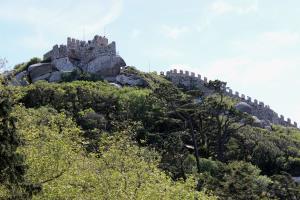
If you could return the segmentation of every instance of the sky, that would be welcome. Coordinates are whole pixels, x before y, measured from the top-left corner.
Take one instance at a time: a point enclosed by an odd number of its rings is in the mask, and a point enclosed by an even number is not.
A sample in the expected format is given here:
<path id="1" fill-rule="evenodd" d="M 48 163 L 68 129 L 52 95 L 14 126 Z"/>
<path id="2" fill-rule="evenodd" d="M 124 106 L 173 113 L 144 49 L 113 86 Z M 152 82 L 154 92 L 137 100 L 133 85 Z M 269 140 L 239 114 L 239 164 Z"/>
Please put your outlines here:
<path id="1" fill-rule="evenodd" d="M 300 123 L 300 94 L 297 89 L 300 85 L 300 23 L 299 0 L 274 1 L 270 0 L 129 0 L 0 0 L 0 57 L 8 59 L 8 66 L 12 68 L 15 64 L 27 61 L 32 57 L 41 57 L 56 44 L 65 44 L 67 37 L 89 40 L 95 35 L 104 35 L 111 41 L 117 41 L 117 50 L 129 66 L 134 66 L 143 71 L 166 71 L 174 68 L 186 70 L 200 74 L 211 80 L 218 79 L 224 81 L 234 90 L 270 105 L 274 111 Z"/>

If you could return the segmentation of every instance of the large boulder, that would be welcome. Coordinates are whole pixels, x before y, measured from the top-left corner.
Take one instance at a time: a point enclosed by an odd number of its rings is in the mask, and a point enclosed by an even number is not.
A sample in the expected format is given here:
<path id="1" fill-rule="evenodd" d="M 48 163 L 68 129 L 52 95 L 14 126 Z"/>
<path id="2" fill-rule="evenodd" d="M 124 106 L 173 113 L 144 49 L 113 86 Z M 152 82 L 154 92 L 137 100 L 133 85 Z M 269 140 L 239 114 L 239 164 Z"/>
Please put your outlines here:
<path id="1" fill-rule="evenodd" d="M 47 82 L 52 73 L 48 73 L 43 75 L 42 75 L 38 77 L 34 77 L 36 78 L 32 79 L 32 83 L 34 83 L 41 80 L 46 80 Z"/>
<path id="2" fill-rule="evenodd" d="M 65 58 L 61 58 L 53 60 L 52 63 L 59 71 L 64 72 L 71 72 L 76 69 L 72 63 L 70 61 L 68 57 L 63 57 Z"/>
<path id="3" fill-rule="evenodd" d="M 119 56 L 102 56 L 93 60 L 88 63 L 86 68 L 83 69 L 83 71 L 93 74 L 97 74 L 102 76 L 103 77 L 115 77 L 120 74 L 120 71 L 121 67 L 126 66 L 126 64 L 124 60 Z"/>
<path id="4" fill-rule="evenodd" d="M 50 74 L 51 72 L 56 71 L 56 68 L 50 63 L 40 63 L 36 64 L 29 66 L 28 71 L 30 77 L 33 83 L 34 82 L 38 80 L 41 80 L 41 78 L 44 78 L 46 74 Z"/>
<path id="5" fill-rule="evenodd" d="M 27 75 L 28 75 L 27 71 L 23 71 L 15 75 L 15 80 L 13 85 L 21 86 L 25 86 L 29 84 L 28 82 Z"/>
<path id="6" fill-rule="evenodd" d="M 293 177 L 294 180 L 298 183 L 300 183 L 300 177 Z"/>
<path id="7" fill-rule="evenodd" d="M 248 104 L 244 102 L 239 102 L 239 103 L 235 105 L 235 108 L 240 111 L 245 113 L 252 114 L 252 110 L 253 110 L 252 106 L 251 106 Z"/>
<path id="8" fill-rule="evenodd" d="M 137 86 L 144 87 L 148 85 L 146 81 L 144 79 L 132 74 L 128 75 L 123 74 L 116 76 L 116 82 L 122 85 Z"/>
<path id="9" fill-rule="evenodd" d="M 252 116 L 253 118 L 253 126 L 266 129 L 271 130 L 271 125 L 270 121 L 265 120 L 261 120 L 256 117 L 257 116 Z"/>
<path id="10" fill-rule="evenodd" d="M 16 80 L 20 81 L 21 80 L 27 76 L 27 71 L 23 71 L 15 75 Z"/>
<path id="11" fill-rule="evenodd" d="M 51 82 L 60 82 L 62 79 L 62 75 L 63 73 L 59 71 L 55 71 L 57 72 L 52 72 L 50 76 L 48 81 Z"/>

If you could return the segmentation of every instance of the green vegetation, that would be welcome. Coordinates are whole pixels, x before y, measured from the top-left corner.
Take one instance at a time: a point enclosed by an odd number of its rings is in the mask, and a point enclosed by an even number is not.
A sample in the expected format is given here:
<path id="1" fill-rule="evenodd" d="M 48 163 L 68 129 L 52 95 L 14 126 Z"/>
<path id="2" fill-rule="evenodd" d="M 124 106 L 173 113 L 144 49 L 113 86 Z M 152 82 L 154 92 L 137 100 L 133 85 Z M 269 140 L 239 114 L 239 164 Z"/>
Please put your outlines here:
<path id="1" fill-rule="evenodd" d="M 29 62 L 17 64 L 14 68 L 14 73 L 16 74 L 23 71 L 28 69 L 29 66 L 34 64 L 42 62 L 41 61 L 41 59 L 36 57 L 32 58 L 28 61 Z"/>
<path id="2" fill-rule="evenodd" d="M 83 78 L 78 81 L 51 84 L 44 82 L 38 82 L 25 87 L 0 86 L 0 139 L 1 164 L 0 169 L 0 199 L 209 199 L 300 199 L 300 186 L 292 180 L 291 176 L 300 176 L 300 130 L 277 126 L 273 126 L 271 131 L 253 127 L 251 117 L 234 109 L 234 100 L 223 95 L 220 89 L 224 84 L 218 81 L 212 82 L 208 85 L 218 92 L 205 98 L 198 90 L 182 91 L 160 76 L 153 73 L 143 73 L 131 67 L 122 73 L 131 73 L 144 79 L 147 83 L 144 88 L 123 87 L 118 88 L 106 82 Z"/>
<path id="3" fill-rule="evenodd" d="M 69 73 L 66 73 L 62 74 L 62 82 L 71 82 L 76 80 L 89 81 L 99 81 L 104 79 L 99 75 L 86 73 L 82 72 L 78 69 L 75 69 L 75 70 Z"/>

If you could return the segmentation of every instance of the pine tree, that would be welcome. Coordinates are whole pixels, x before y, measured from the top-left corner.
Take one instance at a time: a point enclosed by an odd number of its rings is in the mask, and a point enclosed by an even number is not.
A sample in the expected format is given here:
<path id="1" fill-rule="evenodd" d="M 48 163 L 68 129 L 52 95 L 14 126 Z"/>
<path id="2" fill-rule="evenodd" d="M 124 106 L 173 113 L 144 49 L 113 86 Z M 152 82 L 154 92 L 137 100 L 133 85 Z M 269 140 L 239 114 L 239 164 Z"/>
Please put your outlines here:
<path id="1" fill-rule="evenodd" d="M 26 184 L 24 179 L 24 175 L 26 170 L 26 166 L 24 164 L 24 158 L 21 154 L 17 153 L 17 148 L 21 143 L 21 141 L 17 134 L 14 118 L 10 117 L 10 113 L 12 106 L 12 102 L 8 96 L 2 94 L 5 92 L 0 90 L 0 184 L 1 188 L 5 188 L 8 192 L 6 199 L 29 199 L 31 195 L 30 194 L 33 188 L 31 184 Z"/>

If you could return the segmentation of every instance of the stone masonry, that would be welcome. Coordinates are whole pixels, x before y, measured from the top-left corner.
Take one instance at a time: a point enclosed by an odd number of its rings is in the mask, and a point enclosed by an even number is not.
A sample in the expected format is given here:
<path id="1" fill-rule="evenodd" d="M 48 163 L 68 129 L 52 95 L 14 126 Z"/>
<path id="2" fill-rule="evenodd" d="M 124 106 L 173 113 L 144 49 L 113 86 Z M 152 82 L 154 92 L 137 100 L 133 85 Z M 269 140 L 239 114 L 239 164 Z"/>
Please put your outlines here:
<path id="1" fill-rule="evenodd" d="M 271 109 L 270 106 L 266 105 L 262 102 L 256 99 L 252 100 L 252 98 L 238 92 L 234 92 L 231 88 L 227 87 L 223 89 L 225 90 L 225 94 L 236 99 L 240 102 L 244 102 L 252 107 L 252 115 L 256 117 L 261 120 L 274 124 L 281 125 L 289 127 L 294 127 L 298 128 L 298 125 L 295 121 L 293 124 L 290 118 L 284 119 L 286 118 L 282 115 L 279 116 L 276 112 Z M 209 80 L 205 77 L 201 77 L 201 75 L 197 75 L 188 71 L 178 70 L 174 69 L 166 72 L 167 73 L 161 72 L 161 75 L 165 75 L 168 79 L 176 85 L 182 87 L 189 89 L 199 89 L 203 91 L 207 95 L 211 94 L 214 92 L 207 87 Z"/>
<path id="2" fill-rule="evenodd" d="M 107 38 L 96 35 L 93 40 L 87 41 L 82 41 L 70 38 L 67 39 L 67 45 L 55 45 L 52 50 L 51 50 L 44 55 L 43 62 L 30 66 L 26 72 L 29 76 L 32 83 L 41 80 L 45 80 L 51 82 L 57 82 L 61 81 L 62 74 L 71 72 L 76 70 L 84 73 L 95 74 L 100 76 L 104 79 L 110 81 L 115 81 L 117 76 L 120 74 L 121 67 L 127 66 L 125 62 L 116 52 L 116 44 L 114 41 L 109 43 Z"/>

